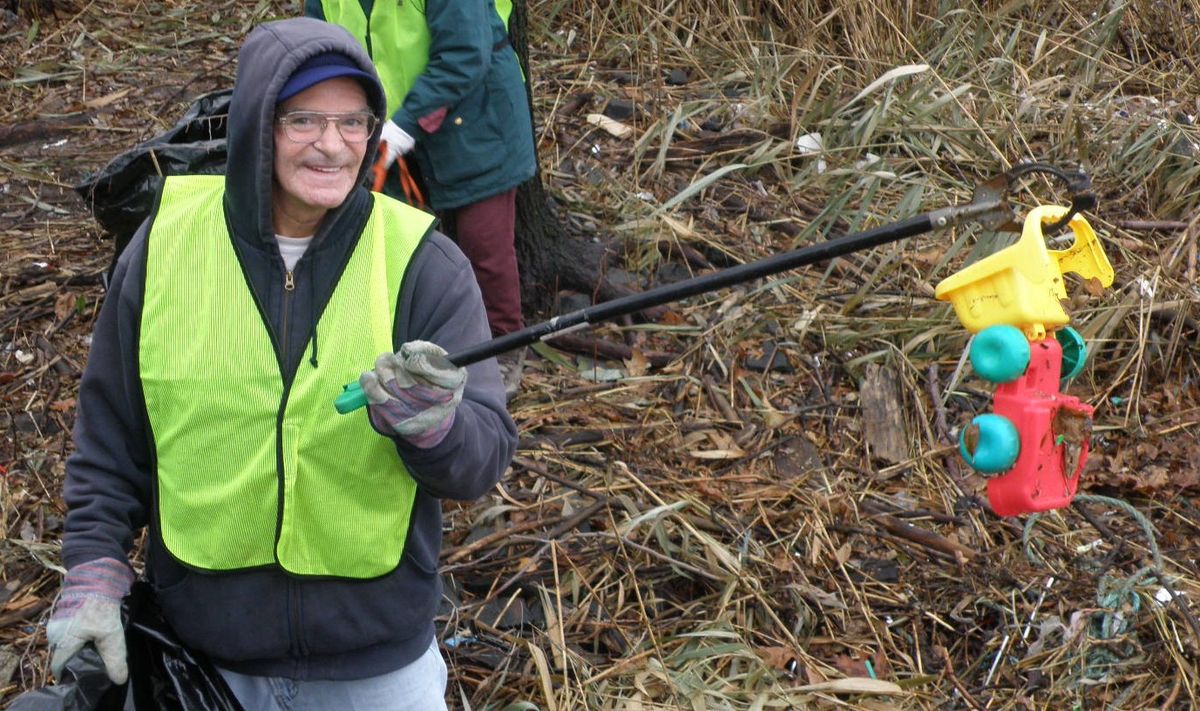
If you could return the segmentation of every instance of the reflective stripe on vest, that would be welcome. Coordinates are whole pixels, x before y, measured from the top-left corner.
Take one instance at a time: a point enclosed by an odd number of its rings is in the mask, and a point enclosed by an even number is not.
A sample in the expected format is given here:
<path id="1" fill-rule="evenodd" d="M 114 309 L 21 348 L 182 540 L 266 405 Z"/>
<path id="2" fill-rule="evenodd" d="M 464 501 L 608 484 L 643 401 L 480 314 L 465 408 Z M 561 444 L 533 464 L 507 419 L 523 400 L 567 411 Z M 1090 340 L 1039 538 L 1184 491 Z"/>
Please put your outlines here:
<path id="1" fill-rule="evenodd" d="M 274 346 L 236 255 L 223 218 L 223 176 L 167 177 L 158 212 L 148 236 L 144 302 L 139 329 L 138 363 L 156 461 L 158 526 L 165 546 L 180 562 L 198 569 L 222 571 L 277 565 L 295 575 L 375 578 L 395 569 L 403 553 L 416 487 L 389 440 L 373 431 L 364 411 L 339 417 L 331 404 L 345 383 L 353 381 L 380 353 L 392 350 L 397 294 L 411 256 L 434 218 L 381 195 L 316 327 L 322 344 L 318 368 L 304 357 L 291 387 L 286 389 Z"/>
<path id="2" fill-rule="evenodd" d="M 322 8 L 326 21 L 339 25 L 348 30 L 368 52 L 371 57 L 386 93 L 388 118 L 393 116 L 427 64 L 431 40 L 424 12 L 424 2 L 380 0 L 373 3 L 369 20 L 358 0 L 322 0 Z"/>

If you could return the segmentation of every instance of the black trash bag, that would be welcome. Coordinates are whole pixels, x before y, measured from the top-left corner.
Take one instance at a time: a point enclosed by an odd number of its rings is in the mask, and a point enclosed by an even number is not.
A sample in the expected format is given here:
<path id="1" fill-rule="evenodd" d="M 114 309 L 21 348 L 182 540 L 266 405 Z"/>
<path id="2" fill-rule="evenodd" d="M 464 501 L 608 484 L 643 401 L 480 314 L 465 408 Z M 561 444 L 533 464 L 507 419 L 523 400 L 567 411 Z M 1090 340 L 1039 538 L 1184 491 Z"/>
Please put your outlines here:
<path id="1" fill-rule="evenodd" d="M 232 88 L 203 95 L 193 101 L 183 116 L 171 129 L 118 156 L 98 171 L 88 176 L 73 189 L 80 195 L 103 229 L 115 239 L 114 261 L 130 240 L 138 227 L 149 215 L 165 176 L 224 173 L 227 155 L 226 144 L 228 109 Z"/>
<path id="2" fill-rule="evenodd" d="M 140 711 L 159 709 L 174 711 L 244 711 L 219 672 L 207 657 L 184 646 L 163 617 L 149 583 L 140 580 L 134 587 L 127 601 L 132 617 L 126 633 L 127 651 L 130 668 L 130 695 L 133 701 L 132 707 L 127 703 L 125 708 Z"/>
<path id="3" fill-rule="evenodd" d="M 129 683 L 115 686 L 108 678 L 98 652 L 90 644 L 69 660 L 58 684 L 22 694 L 9 707 L 9 711 L 245 711 L 220 674 L 207 658 L 183 646 L 162 616 L 148 583 L 139 580 L 124 603 Z"/>
<path id="4" fill-rule="evenodd" d="M 9 707 L 7 711 L 123 711 L 127 694 L 124 686 L 114 685 L 107 676 L 99 653 L 92 645 L 88 645 L 68 661 L 58 683 L 25 693 L 16 698 Z"/>

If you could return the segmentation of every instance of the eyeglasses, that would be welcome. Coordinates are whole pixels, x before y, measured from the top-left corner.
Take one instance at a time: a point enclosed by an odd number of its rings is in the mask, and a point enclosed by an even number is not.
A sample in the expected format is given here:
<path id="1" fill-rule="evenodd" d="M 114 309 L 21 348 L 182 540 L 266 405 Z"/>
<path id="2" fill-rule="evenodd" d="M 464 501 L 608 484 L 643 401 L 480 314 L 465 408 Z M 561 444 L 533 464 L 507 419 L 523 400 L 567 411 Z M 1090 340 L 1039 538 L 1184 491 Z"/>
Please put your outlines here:
<path id="1" fill-rule="evenodd" d="M 288 139 L 297 143 L 313 143 L 323 136 L 329 124 L 334 123 L 341 138 L 348 143 L 360 143 L 366 141 L 372 134 L 377 118 L 369 112 L 356 112 L 328 114 L 308 111 L 292 111 L 278 117 L 277 122 L 283 126 L 284 132 Z"/>

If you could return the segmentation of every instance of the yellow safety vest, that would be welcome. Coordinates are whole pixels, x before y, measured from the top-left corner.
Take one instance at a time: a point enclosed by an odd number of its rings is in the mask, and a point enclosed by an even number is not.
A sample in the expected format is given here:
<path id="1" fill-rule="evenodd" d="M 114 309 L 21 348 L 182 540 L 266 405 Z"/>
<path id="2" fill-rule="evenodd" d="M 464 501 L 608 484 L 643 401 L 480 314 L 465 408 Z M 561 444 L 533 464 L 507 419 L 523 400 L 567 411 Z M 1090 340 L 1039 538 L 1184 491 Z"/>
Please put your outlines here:
<path id="1" fill-rule="evenodd" d="M 222 210 L 223 176 L 167 177 L 157 214 L 148 236 L 144 302 L 139 329 L 138 364 L 154 448 L 158 525 L 166 549 L 185 565 L 215 572 L 277 565 L 291 574 L 367 579 L 385 575 L 397 567 L 403 554 L 416 487 L 390 441 L 372 430 L 365 412 L 340 417 L 331 405 L 336 396 L 383 352 L 392 351 L 397 295 L 410 258 L 433 222 L 432 216 L 376 194 L 374 208 L 333 293 L 315 327 L 321 343 L 337 345 L 322 351 L 318 368 L 304 358 L 288 388 L 271 336 L 236 256 Z"/>
<path id="2" fill-rule="evenodd" d="M 322 0 L 322 11 L 326 21 L 339 25 L 349 31 L 368 52 L 374 63 L 387 97 L 387 117 L 393 116 L 428 63 L 428 57 L 431 40 L 424 12 L 424 2 L 383 0 L 373 2 L 369 19 L 358 0 Z M 512 12 L 512 0 L 496 0 L 496 9 L 506 29 Z"/>
<path id="3" fill-rule="evenodd" d="M 416 81 L 427 65 L 431 40 L 424 12 L 424 2 L 384 0 L 377 0 L 372 6 L 370 18 L 366 16 L 358 0 L 323 0 L 322 8 L 326 21 L 339 25 L 348 30 L 368 52 L 371 57 L 386 93 L 388 118 L 393 116 Z"/>

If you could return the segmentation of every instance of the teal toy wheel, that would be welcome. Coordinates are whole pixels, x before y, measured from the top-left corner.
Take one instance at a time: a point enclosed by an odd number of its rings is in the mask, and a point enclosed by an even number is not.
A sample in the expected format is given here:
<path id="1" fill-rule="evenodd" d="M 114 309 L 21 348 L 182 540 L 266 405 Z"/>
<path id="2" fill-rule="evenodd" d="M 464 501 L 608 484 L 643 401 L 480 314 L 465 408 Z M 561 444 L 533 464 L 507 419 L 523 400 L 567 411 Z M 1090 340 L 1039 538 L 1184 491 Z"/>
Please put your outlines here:
<path id="1" fill-rule="evenodd" d="M 1020 441 L 1019 434 L 1014 424 L 1004 416 L 993 414 L 984 414 L 975 417 L 969 426 L 964 428 L 960 433 L 959 450 L 965 461 L 977 471 L 987 474 L 1000 473 L 1012 467 L 1020 453 Z"/>
<path id="2" fill-rule="evenodd" d="M 1056 331 L 1055 336 L 1062 349 L 1062 378 L 1069 379 L 1076 377 L 1083 370 L 1087 354 L 1084 339 L 1078 332 L 1069 326 Z"/>
<path id="3" fill-rule="evenodd" d="M 1021 330 L 1011 325 L 998 325 L 986 328 L 975 336 L 970 346 L 969 357 L 976 372 L 985 379 L 993 383 L 1007 383 L 1015 380 L 1025 372 L 1030 362 L 1031 352 L 1029 341 Z"/>

